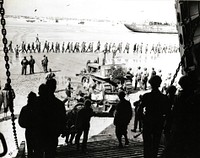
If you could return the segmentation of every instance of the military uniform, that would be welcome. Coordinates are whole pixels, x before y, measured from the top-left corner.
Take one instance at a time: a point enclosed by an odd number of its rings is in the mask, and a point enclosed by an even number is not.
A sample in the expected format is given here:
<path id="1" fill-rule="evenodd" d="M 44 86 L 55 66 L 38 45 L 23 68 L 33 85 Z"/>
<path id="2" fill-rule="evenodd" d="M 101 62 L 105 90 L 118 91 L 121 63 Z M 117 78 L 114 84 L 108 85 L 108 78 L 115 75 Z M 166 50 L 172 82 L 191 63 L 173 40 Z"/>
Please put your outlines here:
<path id="1" fill-rule="evenodd" d="M 22 68 L 22 73 L 20 74 L 25 75 L 26 75 L 27 70 L 27 66 L 29 63 L 27 59 L 26 58 L 25 56 L 24 58 L 21 62 Z"/>

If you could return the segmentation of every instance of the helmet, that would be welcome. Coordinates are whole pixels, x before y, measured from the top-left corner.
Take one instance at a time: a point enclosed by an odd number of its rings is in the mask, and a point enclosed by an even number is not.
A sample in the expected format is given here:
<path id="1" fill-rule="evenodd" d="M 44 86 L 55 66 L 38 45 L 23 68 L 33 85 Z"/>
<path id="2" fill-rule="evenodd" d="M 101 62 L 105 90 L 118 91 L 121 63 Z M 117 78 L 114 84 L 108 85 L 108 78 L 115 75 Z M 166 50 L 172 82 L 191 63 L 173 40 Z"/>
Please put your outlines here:
<path id="1" fill-rule="evenodd" d="M 160 76 L 156 75 L 154 76 L 152 76 L 149 81 L 150 85 L 153 87 L 159 87 L 162 81 Z"/>
<path id="2" fill-rule="evenodd" d="M 185 75 L 181 77 L 180 78 L 178 82 L 179 85 L 183 88 L 185 88 L 189 86 L 190 85 L 190 81 L 189 76 Z"/>
<path id="3" fill-rule="evenodd" d="M 119 99 L 120 98 L 124 98 L 126 94 L 125 93 L 124 91 L 120 91 L 118 94 Z"/>

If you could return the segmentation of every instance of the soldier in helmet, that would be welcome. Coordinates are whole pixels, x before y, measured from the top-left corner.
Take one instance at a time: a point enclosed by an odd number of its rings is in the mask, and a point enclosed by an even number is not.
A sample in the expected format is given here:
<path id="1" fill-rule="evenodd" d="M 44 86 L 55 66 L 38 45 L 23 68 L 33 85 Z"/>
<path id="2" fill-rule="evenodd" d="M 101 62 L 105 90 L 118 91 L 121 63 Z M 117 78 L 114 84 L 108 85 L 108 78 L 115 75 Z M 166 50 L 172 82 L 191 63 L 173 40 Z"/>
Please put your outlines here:
<path id="1" fill-rule="evenodd" d="M 162 81 L 160 77 L 156 75 L 149 80 L 152 89 L 151 92 L 145 93 L 143 96 L 141 104 L 141 109 L 142 107 L 144 115 L 143 118 L 143 130 L 144 150 L 144 158 L 155 158 L 157 157 L 159 145 L 163 128 L 166 116 L 168 113 L 170 106 L 169 100 L 168 100 L 167 96 L 161 93 L 159 89 L 159 87 Z"/>
<path id="2" fill-rule="evenodd" d="M 22 72 L 21 73 L 22 75 L 26 75 L 27 70 L 27 66 L 29 63 L 27 59 L 25 58 L 27 57 L 24 57 L 21 62 L 22 68 Z"/>
<path id="3" fill-rule="evenodd" d="M 100 49 L 101 45 L 100 41 L 98 41 L 96 50 L 93 52 L 98 52 L 96 51 L 100 52 Z"/>
<path id="4" fill-rule="evenodd" d="M 180 78 L 178 83 L 181 87 L 181 89 L 178 93 L 175 99 L 173 110 L 173 116 L 171 130 L 171 137 L 169 143 L 167 144 L 165 157 L 168 158 L 177 158 L 182 157 L 195 158 L 200 157 L 199 146 L 200 135 L 199 134 L 199 117 L 200 109 L 199 107 L 200 103 L 200 99 L 198 87 L 196 85 L 197 81 L 190 76 L 189 75 L 185 75 Z"/>
<path id="5" fill-rule="evenodd" d="M 34 60 L 32 55 L 30 55 L 29 65 L 30 67 L 30 74 L 34 74 L 34 70 L 35 58 Z"/>
<path id="6" fill-rule="evenodd" d="M 68 42 L 67 45 L 65 52 L 70 52 L 70 42 Z"/>
<path id="7" fill-rule="evenodd" d="M 65 43 L 63 41 L 62 48 L 62 53 L 64 53 L 65 49 Z"/>
<path id="8" fill-rule="evenodd" d="M 125 93 L 124 91 L 120 91 L 118 95 L 118 96 L 120 100 L 118 104 L 116 106 L 116 111 L 114 119 L 115 130 L 117 139 L 118 139 L 119 144 L 119 148 L 121 148 L 123 147 L 122 140 L 122 136 L 124 136 L 125 140 L 125 145 L 128 145 L 129 143 L 129 141 L 127 135 L 127 128 L 129 123 L 132 118 L 132 110 L 131 103 L 127 100 L 125 98 Z"/>

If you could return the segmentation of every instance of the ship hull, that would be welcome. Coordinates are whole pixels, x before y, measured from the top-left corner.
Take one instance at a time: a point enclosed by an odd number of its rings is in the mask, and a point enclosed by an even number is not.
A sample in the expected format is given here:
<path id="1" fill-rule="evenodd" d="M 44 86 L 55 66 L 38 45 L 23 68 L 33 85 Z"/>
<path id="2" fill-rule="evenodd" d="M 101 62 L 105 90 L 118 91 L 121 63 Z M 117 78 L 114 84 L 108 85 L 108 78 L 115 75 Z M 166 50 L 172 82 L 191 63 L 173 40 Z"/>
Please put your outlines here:
<path id="1" fill-rule="evenodd" d="M 125 27 L 134 32 L 149 33 L 154 33 L 169 34 L 176 34 L 178 33 L 176 29 L 176 27 L 170 26 L 157 26 L 153 25 L 155 26 L 145 25 L 137 25 L 125 24 L 124 23 Z"/>

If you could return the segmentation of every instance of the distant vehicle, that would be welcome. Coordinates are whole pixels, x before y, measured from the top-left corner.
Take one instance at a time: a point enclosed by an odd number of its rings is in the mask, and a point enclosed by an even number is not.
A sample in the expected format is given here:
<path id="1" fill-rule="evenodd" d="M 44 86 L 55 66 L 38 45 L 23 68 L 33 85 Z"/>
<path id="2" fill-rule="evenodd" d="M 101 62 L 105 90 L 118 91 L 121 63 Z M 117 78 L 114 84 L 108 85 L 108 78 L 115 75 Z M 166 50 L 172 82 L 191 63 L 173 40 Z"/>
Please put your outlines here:
<path id="1" fill-rule="evenodd" d="M 155 22 L 151 21 L 152 22 L 146 22 L 142 24 L 138 24 L 134 23 L 130 24 L 125 24 L 124 23 L 125 27 L 134 32 L 150 33 L 154 33 L 171 34 L 177 34 L 178 32 L 176 26 L 177 25 L 173 25 L 168 23 Z"/>
<path id="2" fill-rule="evenodd" d="M 81 21 L 77 24 L 85 24 L 85 22 L 83 21 Z"/>
<path id="3" fill-rule="evenodd" d="M 25 21 L 27 22 L 31 22 L 32 23 L 36 21 L 33 19 L 29 19 Z"/>

